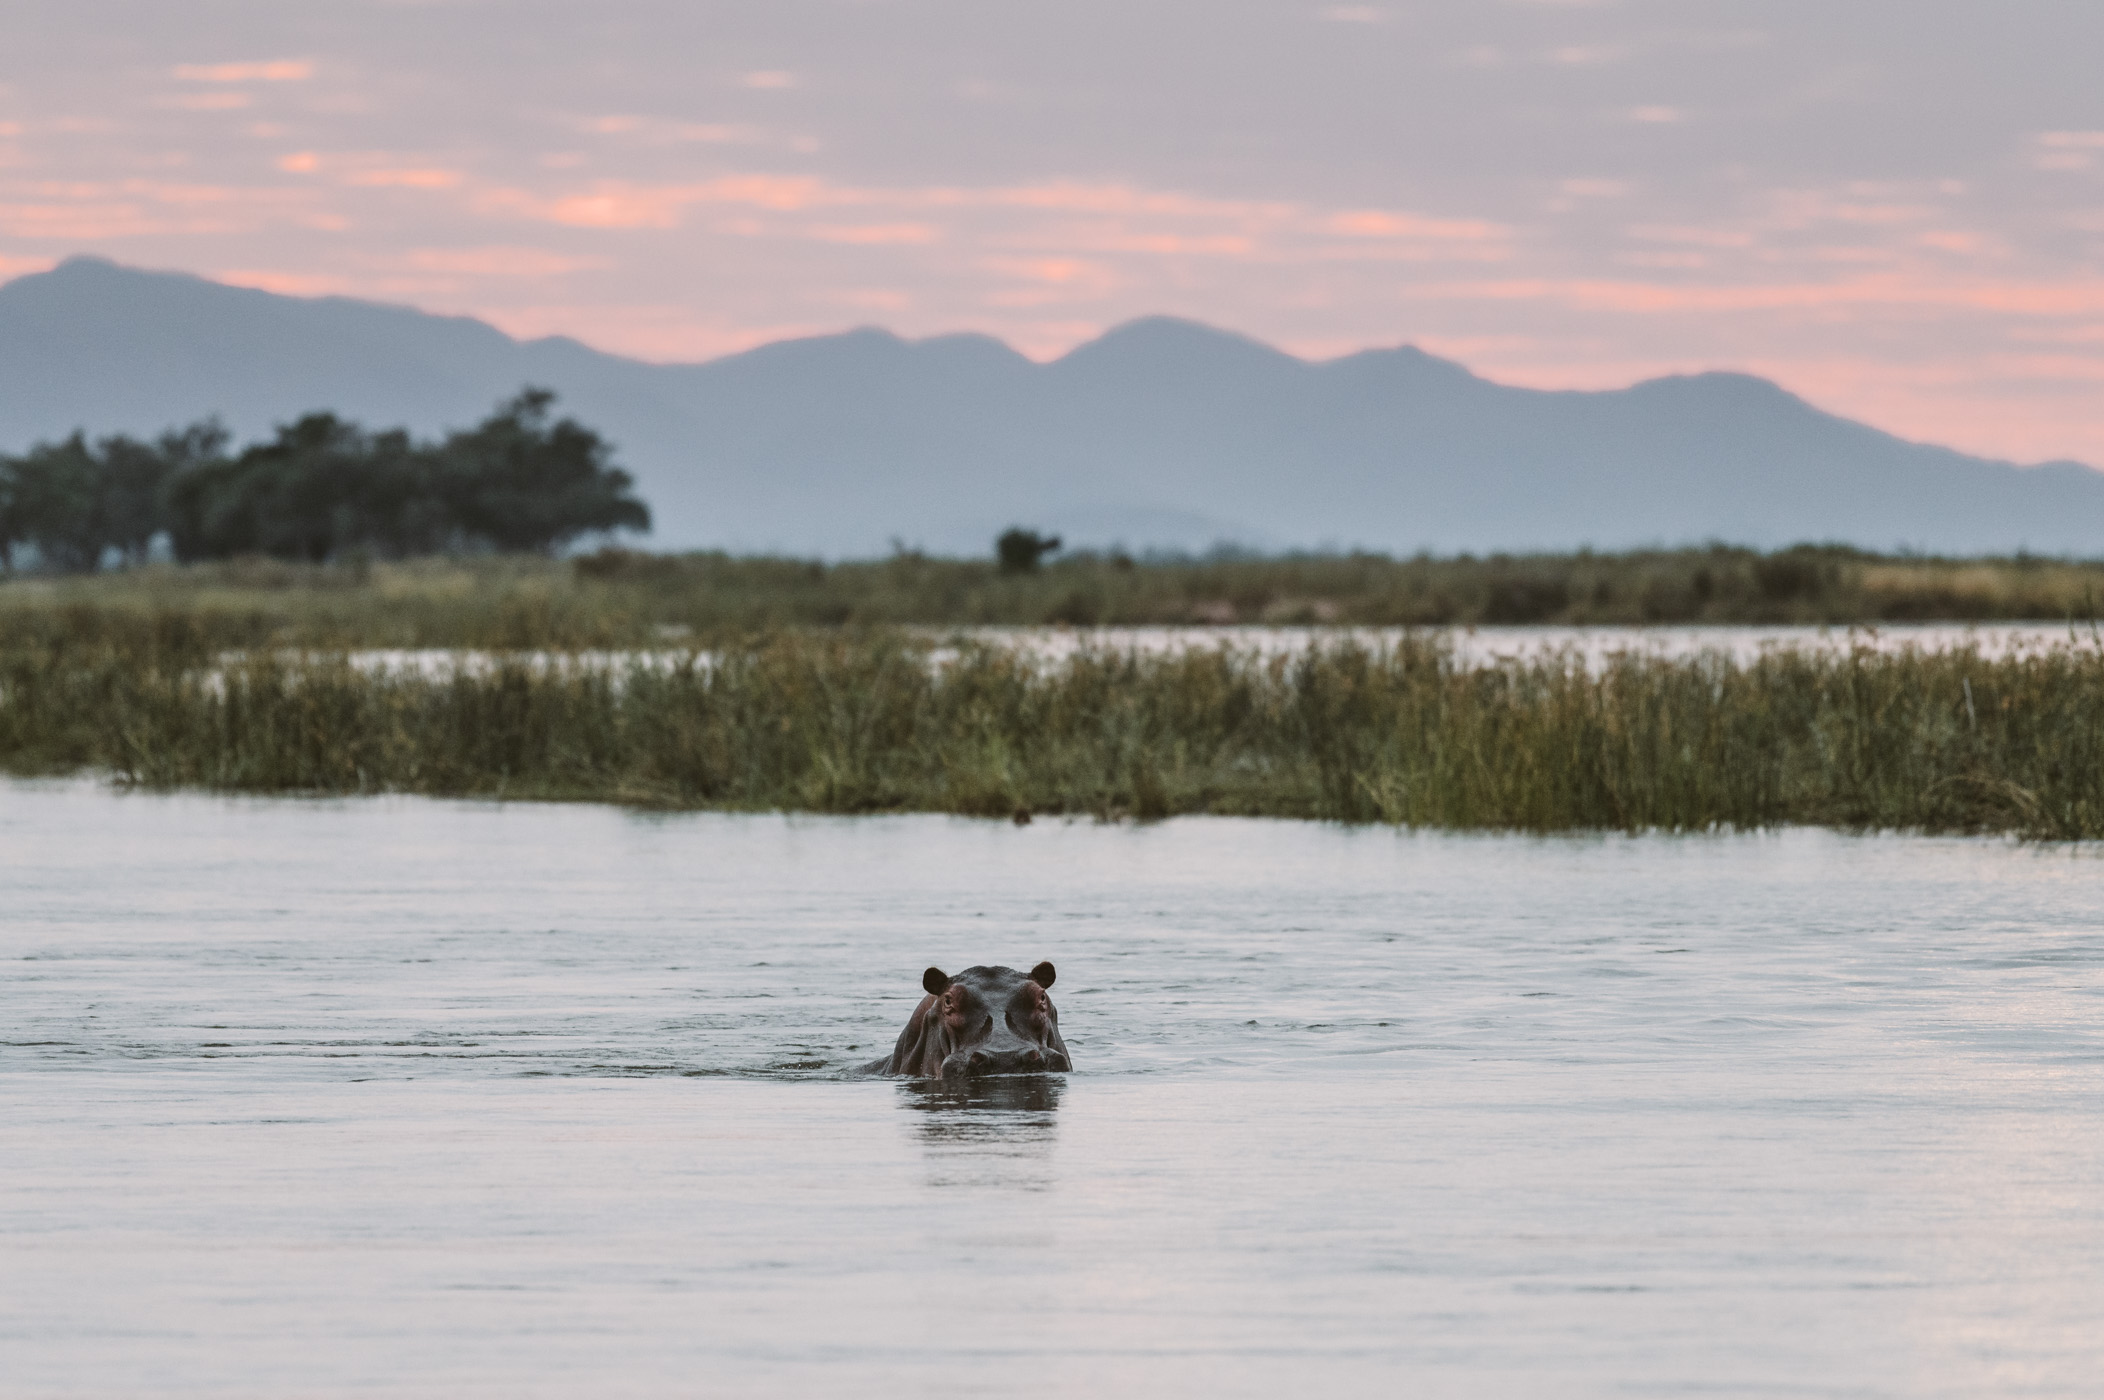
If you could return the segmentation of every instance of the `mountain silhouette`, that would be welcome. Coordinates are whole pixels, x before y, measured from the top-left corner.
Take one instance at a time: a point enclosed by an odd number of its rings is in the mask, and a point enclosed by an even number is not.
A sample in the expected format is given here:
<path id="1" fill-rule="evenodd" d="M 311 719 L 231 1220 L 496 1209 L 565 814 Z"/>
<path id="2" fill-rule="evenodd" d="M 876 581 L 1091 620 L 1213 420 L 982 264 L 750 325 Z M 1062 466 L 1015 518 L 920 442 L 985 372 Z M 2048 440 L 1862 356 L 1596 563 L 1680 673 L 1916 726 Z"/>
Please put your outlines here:
<path id="1" fill-rule="evenodd" d="M 215 414 L 245 440 L 310 409 L 426 432 L 470 423 L 528 382 L 557 390 L 561 408 L 609 436 L 657 517 L 654 545 L 847 556 L 883 553 L 896 541 L 940 552 L 984 553 L 999 529 L 1017 522 L 1093 545 L 1479 551 L 1729 542 L 1769 547 L 1810 540 L 1952 552 L 2104 553 L 2104 474 L 2072 461 L 2022 467 L 1916 443 L 1822 412 L 1766 380 L 1731 372 L 1667 377 L 1608 392 L 1542 391 L 1499 385 L 1409 346 L 1307 362 L 1238 335 L 1167 317 L 1134 321 L 1043 365 L 979 334 L 907 341 L 880 329 L 786 341 L 700 364 L 656 365 L 601 353 L 565 337 L 519 342 L 478 321 L 338 298 L 302 299 L 80 258 L 0 286 L 0 451 L 74 431 L 145 433 Z"/>

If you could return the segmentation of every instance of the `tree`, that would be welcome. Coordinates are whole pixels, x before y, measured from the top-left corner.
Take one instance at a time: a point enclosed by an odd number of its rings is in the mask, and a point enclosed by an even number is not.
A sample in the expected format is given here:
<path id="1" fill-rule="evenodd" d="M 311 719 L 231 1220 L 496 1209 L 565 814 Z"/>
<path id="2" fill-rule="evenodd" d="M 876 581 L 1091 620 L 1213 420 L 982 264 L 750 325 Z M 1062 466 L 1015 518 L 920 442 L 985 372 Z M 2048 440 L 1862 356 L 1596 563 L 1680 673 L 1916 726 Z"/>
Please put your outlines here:
<path id="1" fill-rule="evenodd" d="M 112 549 L 128 564 L 143 563 L 155 538 L 168 526 L 168 485 L 188 464 L 220 454 L 225 441 L 225 431 L 210 421 L 167 433 L 151 444 L 118 434 L 89 443 L 81 432 L 57 443 L 40 443 L 20 457 L 0 458 L 0 565 L 13 571 L 15 546 L 34 545 L 41 566 L 55 571 L 94 571 Z"/>
<path id="2" fill-rule="evenodd" d="M 319 563 L 356 551 L 390 557 L 471 548 L 549 552 L 587 533 L 649 528 L 649 509 L 631 494 L 632 478 L 610 464 L 610 448 L 597 434 L 568 418 L 550 422 L 551 393 L 528 388 L 473 430 L 450 434 L 441 444 L 419 443 L 404 429 L 374 432 L 327 412 L 309 413 L 229 458 L 225 430 L 211 420 L 164 434 L 152 444 L 117 435 L 89 445 L 81 433 L 58 444 L 41 444 L 19 459 L 0 459 L 0 564 L 11 568 L 15 544 L 32 543 L 46 568 L 90 570 L 113 548 L 128 563 L 142 562 L 157 534 L 166 529 L 178 558 L 187 561 L 252 554 Z"/>
<path id="3" fill-rule="evenodd" d="M 610 464 L 611 449 L 599 435 L 568 417 L 549 423 L 553 392 L 529 386 L 474 429 L 450 434 L 439 451 L 445 494 L 462 529 L 502 551 L 550 552 L 584 535 L 624 529 L 648 531 L 651 517 L 647 506 L 632 495 L 633 477 Z"/>
<path id="4" fill-rule="evenodd" d="M 0 457 L 0 571 L 12 574 L 15 568 L 14 551 L 16 546 L 24 541 L 23 530 L 15 508 L 14 462 L 11 458 Z"/>
<path id="5" fill-rule="evenodd" d="M 996 542 L 996 555 L 1000 572 L 1004 574 L 1021 574 L 1035 572 L 1040 566 L 1043 557 L 1060 549 L 1063 543 L 1058 536 L 1041 536 L 1034 531 L 1020 527 L 1012 527 L 999 536 Z"/>
<path id="6" fill-rule="evenodd" d="M 80 432 L 61 442 L 36 444 L 28 453 L 7 463 L 10 510 L 21 539 L 35 547 L 40 562 L 47 568 L 70 572 L 88 572 L 98 567 L 107 542 L 100 477 L 100 464 Z"/>
<path id="7" fill-rule="evenodd" d="M 167 431 L 151 445 L 121 435 L 102 439 L 97 445 L 102 518 L 107 545 L 116 549 L 126 564 L 135 566 L 146 561 L 153 539 L 169 527 L 169 487 L 180 473 L 223 456 L 228 434 L 216 420 L 206 420 L 183 429 Z"/>
<path id="8" fill-rule="evenodd" d="M 181 474 L 169 491 L 170 534 L 177 556 L 186 561 L 251 553 L 318 563 L 338 552 L 370 445 L 362 429 L 329 413 L 313 413 L 279 428 L 273 441 L 250 446 L 233 460 L 210 460 Z"/>

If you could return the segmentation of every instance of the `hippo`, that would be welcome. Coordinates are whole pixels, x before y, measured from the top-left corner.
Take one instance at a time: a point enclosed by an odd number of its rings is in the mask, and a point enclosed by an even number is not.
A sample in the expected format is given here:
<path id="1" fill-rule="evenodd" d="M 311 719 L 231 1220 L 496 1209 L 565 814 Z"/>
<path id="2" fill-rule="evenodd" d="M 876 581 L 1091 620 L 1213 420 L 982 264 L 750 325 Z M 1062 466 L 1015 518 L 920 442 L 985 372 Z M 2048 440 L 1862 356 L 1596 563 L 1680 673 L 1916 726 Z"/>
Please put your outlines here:
<path id="1" fill-rule="evenodd" d="M 892 1055 L 863 1067 L 866 1073 L 932 1079 L 957 1080 L 1003 1074 L 1032 1074 L 1071 1069 L 1071 1060 L 1058 1028 L 1058 1014 L 1046 993 L 1057 976 L 1051 962 L 1041 962 L 1026 975 L 1004 966 L 972 966 L 953 978 L 931 966 L 921 980 L 926 993 L 898 1040 Z"/>

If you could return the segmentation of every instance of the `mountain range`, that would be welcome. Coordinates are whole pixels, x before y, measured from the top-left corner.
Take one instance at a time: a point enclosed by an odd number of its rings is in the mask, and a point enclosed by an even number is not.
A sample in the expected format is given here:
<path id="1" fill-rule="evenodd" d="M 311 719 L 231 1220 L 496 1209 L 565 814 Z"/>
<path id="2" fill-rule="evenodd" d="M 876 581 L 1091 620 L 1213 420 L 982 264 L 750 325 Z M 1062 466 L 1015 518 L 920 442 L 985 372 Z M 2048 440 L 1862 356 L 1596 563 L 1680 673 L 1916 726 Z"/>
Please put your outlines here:
<path id="1" fill-rule="evenodd" d="M 2070 461 L 2024 467 L 1915 443 L 1821 411 L 1764 379 L 1729 372 L 1666 377 L 1611 391 L 1543 391 L 1501 385 L 1407 345 L 1312 363 L 1231 333 L 1168 317 L 1130 322 L 1045 364 L 986 336 L 961 334 L 910 342 L 876 328 L 781 342 L 699 364 L 653 364 L 603 353 L 564 337 L 519 341 L 480 321 L 340 298 L 300 299 L 80 257 L 0 286 L 0 452 L 75 431 L 148 433 L 216 414 L 244 441 L 312 408 L 425 432 L 472 423 L 526 383 L 555 389 L 561 408 L 607 435 L 657 517 L 653 546 L 864 557 L 902 545 L 976 555 L 1010 523 L 1062 534 L 1070 544 L 1197 550 L 1222 542 L 1262 549 L 1363 547 L 1398 552 L 1632 547 L 1722 541 L 1766 547 L 1816 539 L 1886 549 L 2104 554 L 2104 473 Z"/>

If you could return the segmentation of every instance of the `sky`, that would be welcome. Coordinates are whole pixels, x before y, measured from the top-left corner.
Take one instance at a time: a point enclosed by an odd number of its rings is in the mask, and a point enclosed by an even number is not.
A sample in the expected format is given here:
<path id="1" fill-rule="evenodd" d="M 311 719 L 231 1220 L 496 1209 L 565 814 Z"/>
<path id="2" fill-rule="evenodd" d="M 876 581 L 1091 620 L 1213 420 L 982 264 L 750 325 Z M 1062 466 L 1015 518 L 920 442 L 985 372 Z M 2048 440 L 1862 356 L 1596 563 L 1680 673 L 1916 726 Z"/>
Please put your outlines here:
<path id="1" fill-rule="evenodd" d="M 649 360 L 700 360 L 776 339 L 876 323 L 910 336 L 982 330 L 1045 359 L 1134 316 L 1187 315 L 1315 358 L 1410 342 L 1511 384 L 1610 388 L 1662 373 L 1728 368 L 1768 375 L 1821 406 L 1908 436 L 2022 461 L 2067 457 L 2104 464 L 2104 3 L 2067 0 L 1410 0 L 1365 5 L 1243 0 L 169 0 L 10 0 L 0 50 L 0 279 L 82 252 L 294 294 L 344 294 L 479 316 L 518 336 L 561 334 Z"/>

